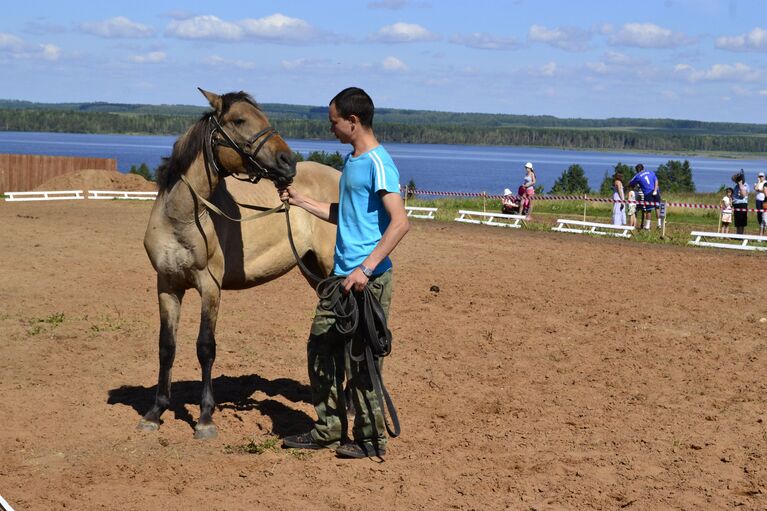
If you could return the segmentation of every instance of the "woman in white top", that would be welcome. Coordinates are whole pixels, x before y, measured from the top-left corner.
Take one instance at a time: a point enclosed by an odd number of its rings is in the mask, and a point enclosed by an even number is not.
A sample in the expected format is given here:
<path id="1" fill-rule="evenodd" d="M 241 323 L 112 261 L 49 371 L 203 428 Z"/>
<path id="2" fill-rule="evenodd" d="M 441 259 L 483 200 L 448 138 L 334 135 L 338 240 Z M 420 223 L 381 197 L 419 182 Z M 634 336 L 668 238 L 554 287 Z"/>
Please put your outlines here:
<path id="1" fill-rule="evenodd" d="M 765 185 L 767 185 L 767 180 L 765 180 L 765 172 L 758 172 L 758 181 L 754 184 L 754 189 L 756 193 L 756 198 L 755 202 L 757 210 L 763 209 L 765 200 Z M 764 235 L 767 218 L 761 211 L 757 211 L 757 220 L 759 227 L 759 234 L 760 236 Z"/>
<path id="2" fill-rule="evenodd" d="M 622 178 L 623 179 L 622 173 L 618 172 L 614 174 L 613 192 L 613 200 L 618 202 L 614 202 L 613 208 L 612 221 L 613 225 L 626 225 L 626 215 L 624 202 L 625 200 Z"/>

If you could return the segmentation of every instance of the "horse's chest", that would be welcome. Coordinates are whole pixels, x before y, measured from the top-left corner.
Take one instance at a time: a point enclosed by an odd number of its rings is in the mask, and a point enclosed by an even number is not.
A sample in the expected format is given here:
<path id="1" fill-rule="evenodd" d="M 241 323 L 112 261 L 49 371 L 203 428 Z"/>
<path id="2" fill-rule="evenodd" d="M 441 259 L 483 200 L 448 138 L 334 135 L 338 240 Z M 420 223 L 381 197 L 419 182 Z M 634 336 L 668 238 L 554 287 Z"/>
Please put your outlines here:
<path id="1" fill-rule="evenodd" d="M 192 272 L 204 268 L 207 263 L 207 251 L 204 243 L 200 243 L 182 236 L 159 236 L 148 248 L 149 255 L 155 268 L 159 272 L 177 279 L 187 280 Z"/>

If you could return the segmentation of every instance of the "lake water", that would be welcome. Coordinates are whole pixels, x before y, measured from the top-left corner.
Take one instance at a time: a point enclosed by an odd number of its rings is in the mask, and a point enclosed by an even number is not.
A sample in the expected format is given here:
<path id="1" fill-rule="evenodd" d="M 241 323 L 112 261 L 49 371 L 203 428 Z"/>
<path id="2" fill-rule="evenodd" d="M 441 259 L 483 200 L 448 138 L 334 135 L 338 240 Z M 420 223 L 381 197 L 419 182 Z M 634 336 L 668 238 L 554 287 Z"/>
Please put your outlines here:
<path id="1" fill-rule="evenodd" d="M 674 155 L 618 153 L 564 150 L 550 148 L 471 146 L 428 144 L 407 144 L 385 143 L 400 171 L 402 185 L 413 179 L 418 189 L 435 191 L 502 193 L 505 187 L 515 190 L 522 180 L 524 163 L 530 161 L 534 164 L 538 183 L 548 190 L 567 167 L 576 163 L 582 166 L 592 189 L 599 188 L 606 171 L 610 175 L 616 163 L 622 162 L 631 166 L 641 162 L 648 168 L 654 169 L 672 159 L 690 161 L 697 190 L 703 192 L 716 191 L 723 185 L 731 186 L 730 176 L 741 168 L 745 170 L 748 183 L 754 183 L 758 171 L 767 171 L 767 161 L 763 159 L 723 159 Z M 0 132 L 0 153 L 101 157 L 117 159 L 119 171 L 127 172 L 131 166 L 145 163 L 151 168 L 158 166 L 162 157 L 169 156 L 176 136 L 148 136 L 21 132 Z M 312 151 L 339 152 L 344 155 L 350 148 L 335 141 L 320 141 L 287 139 L 291 148 L 305 156 Z"/>

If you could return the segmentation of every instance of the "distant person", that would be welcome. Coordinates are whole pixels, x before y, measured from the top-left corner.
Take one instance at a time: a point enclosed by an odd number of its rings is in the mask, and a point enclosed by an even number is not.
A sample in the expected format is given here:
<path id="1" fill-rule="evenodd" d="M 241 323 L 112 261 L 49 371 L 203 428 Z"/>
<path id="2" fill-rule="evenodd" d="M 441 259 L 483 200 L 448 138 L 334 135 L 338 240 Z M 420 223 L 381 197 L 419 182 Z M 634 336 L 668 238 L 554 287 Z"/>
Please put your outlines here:
<path id="1" fill-rule="evenodd" d="M 529 219 L 532 208 L 532 198 L 535 193 L 536 178 L 532 162 L 527 162 L 525 165 L 525 176 L 522 184 L 519 188 L 518 191 L 520 198 L 519 202 L 520 204 L 520 214 L 524 215 Z"/>
<path id="2" fill-rule="evenodd" d="M 765 185 L 767 185 L 767 180 L 765 180 L 765 173 L 759 171 L 757 181 L 754 185 L 755 197 L 755 206 L 757 210 L 756 217 L 757 215 L 757 222 L 759 226 L 759 235 L 763 237 L 765 230 L 765 216 L 761 210 L 764 209 L 765 197 Z"/>
<path id="3" fill-rule="evenodd" d="M 643 216 L 643 228 L 649 230 L 651 227 L 652 213 L 656 208 L 655 204 L 661 201 L 657 176 L 652 170 L 645 170 L 644 166 L 640 163 L 635 166 L 636 173 L 629 183 L 629 186 L 639 185 L 643 194 L 643 200 L 649 203 L 642 206 Z M 661 227 L 661 221 L 658 216 L 658 226 Z"/>
<path id="4" fill-rule="evenodd" d="M 721 213 L 720 228 L 718 232 L 723 233 L 728 233 L 730 224 L 732 220 L 732 208 L 733 188 L 729 186 L 726 190 L 725 195 L 720 201 Z"/>
<path id="5" fill-rule="evenodd" d="M 742 169 L 731 177 L 736 184 L 733 195 L 733 216 L 737 234 L 744 234 L 747 223 L 747 215 L 749 187 L 745 180 L 745 176 Z"/>
<path id="6" fill-rule="evenodd" d="M 502 213 L 507 214 L 519 214 L 519 204 L 515 196 L 509 188 L 505 188 L 503 196 L 501 200 L 502 204 Z"/>
<path id="7" fill-rule="evenodd" d="M 637 223 L 636 210 L 637 212 L 637 205 L 636 203 L 637 197 L 636 193 L 633 188 L 629 190 L 627 197 L 628 202 L 627 207 L 628 226 L 636 227 Z"/>
<path id="8" fill-rule="evenodd" d="M 622 181 L 623 177 L 622 173 L 616 172 L 613 178 L 613 198 L 614 202 L 613 207 L 612 221 L 613 225 L 625 225 L 626 223 L 625 199 L 623 185 Z"/>

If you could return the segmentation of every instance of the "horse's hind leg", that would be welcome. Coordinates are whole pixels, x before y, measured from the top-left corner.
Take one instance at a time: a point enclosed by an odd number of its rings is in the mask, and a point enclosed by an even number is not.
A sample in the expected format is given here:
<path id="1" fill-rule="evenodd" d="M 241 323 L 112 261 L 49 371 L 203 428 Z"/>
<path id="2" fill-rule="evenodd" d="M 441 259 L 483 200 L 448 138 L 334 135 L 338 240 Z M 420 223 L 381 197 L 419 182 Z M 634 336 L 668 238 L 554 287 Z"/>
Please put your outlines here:
<path id="1" fill-rule="evenodd" d="M 158 382 L 154 405 L 143 417 L 139 422 L 138 429 L 152 431 L 159 429 L 160 425 L 160 418 L 163 413 L 170 405 L 171 379 L 171 371 L 175 356 L 177 327 L 179 320 L 181 305 L 185 290 L 172 288 L 162 276 L 158 275 L 157 285 L 160 314 L 159 359 L 159 373 Z"/>
<path id="2" fill-rule="evenodd" d="M 217 435 L 217 429 L 212 419 L 215 403 L 212 388 L 212 367 L 215 360 L 216 352 L 215 330 L 220 300 L 220 287 L 217 281 L 206 272 L 200 276 L 201 314 L 200 328 L 197 341 L 197 354 L 202 374 L 202 391 L 199 420 L 195 427 L 195 438 L 201 439 L 212 438 Z"/>

